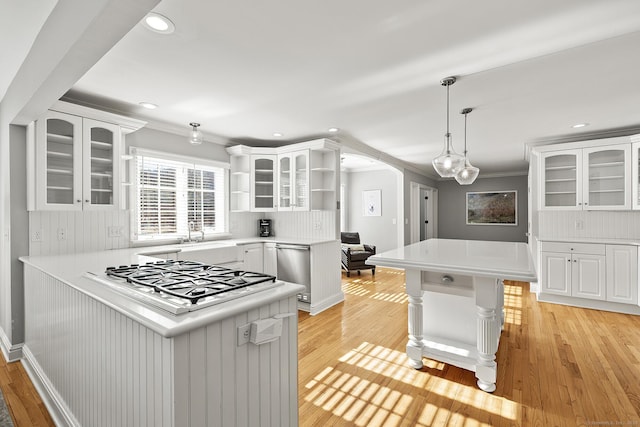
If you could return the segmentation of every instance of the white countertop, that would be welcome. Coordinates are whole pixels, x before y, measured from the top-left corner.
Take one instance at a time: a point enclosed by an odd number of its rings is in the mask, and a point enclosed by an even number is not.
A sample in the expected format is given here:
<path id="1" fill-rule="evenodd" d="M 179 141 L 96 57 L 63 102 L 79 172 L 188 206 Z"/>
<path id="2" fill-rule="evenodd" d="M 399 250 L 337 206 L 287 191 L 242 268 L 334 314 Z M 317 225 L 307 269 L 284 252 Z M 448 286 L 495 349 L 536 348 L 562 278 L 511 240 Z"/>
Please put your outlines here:
<path id="1" fill-rule="evenodd" d="M 430 239 L 404 247 L 374 255 L 367 260 L 369 264 L 407 269 L 415 269 L 445 273 L 458 273 L 466 275 L 484 277 L 493 277 L 502 279 L 535 282 L 537 278 L 532 258 L 527 243 L 444 239 Z"/>
<path id="2" fill-rule="evenodd" d="M 636 239 L 610 238 L 588 237 L 538 237 L 537 240 L 539 241 L 556 242 L 566 242 L 585 243 L 608 244 L 628 245 L 635 246 L 640 246 L 640 240 Z"/>
<path id="3" fill-rule="evenodd" d="M 304 290 L 303 286 L 290 283 L 234 300 L 229 303 L 224 303 L 187 313 L 175 315 L 156 308 L 144 305 L 84 276 L 88 272 L 102 272 L 109 266 L 143 264 L 158 259 L 141 254 L 158 253 L 169 253 L 180 250 L 184 251 L 224 247 L 234 248 L 238 245 L 262 242 L 266 240 L 259 238 L 210 241 L 190 244 L 140 247 L 84 253 L 42 256 L 28 256 L 20 257 L 21 261 L 49 275 L 110 307 L 160 334 L 165 337 L 172 337 L 188 331 L 271 303 L 296 294 Z M 266 241 L 282 243 L 317 244 L 327 241 L 296 239 L 270 239 Z"/>

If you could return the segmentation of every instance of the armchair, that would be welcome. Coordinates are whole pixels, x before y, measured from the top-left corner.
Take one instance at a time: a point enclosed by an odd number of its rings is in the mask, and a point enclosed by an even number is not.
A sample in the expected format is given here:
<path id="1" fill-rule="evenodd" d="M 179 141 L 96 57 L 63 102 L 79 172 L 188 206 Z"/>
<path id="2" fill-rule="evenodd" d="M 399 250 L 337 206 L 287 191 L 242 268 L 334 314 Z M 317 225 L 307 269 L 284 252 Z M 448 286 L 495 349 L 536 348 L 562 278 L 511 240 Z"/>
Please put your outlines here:
<path id="1" fill-rule="evenodd" d="M 357 271 L 359 276 L 361 270 L 372 269 L 372 275 L 375 275 L 375 266 L 366 264 L 365 261 L 372 255 L 376 254 L 376 247 L 373 245 L 361 244 L 359 234 L 358 232 L 341 232 L 341 259 L 342 269 L 346 270 L 347 273 L 347 277 L 350 277 L 350 271 Z"/>

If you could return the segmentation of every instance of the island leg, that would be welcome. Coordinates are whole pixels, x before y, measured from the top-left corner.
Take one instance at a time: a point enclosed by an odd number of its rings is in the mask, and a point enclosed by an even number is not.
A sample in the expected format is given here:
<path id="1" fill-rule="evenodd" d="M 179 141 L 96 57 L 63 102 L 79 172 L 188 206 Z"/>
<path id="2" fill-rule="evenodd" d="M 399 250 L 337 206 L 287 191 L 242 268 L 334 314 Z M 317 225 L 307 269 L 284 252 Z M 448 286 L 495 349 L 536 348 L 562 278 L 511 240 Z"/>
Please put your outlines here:
<path id="1" fill-rule="evenodd" d="M 421 286 L 421 275 L 419 270 L 406 270 L 405 274 L 406 286 L 406 291 L 408 295 L 408 342 L 406 348 L 407 355 L 409 359 L 409 365 L 415 369 L 420 369 L 423 367 L 422 356 L 422 351 L 424 346 L 423 339 L 423 294 Z"/>
<path id="2" fill-rule="evenodd" d="M 500 301 L 500 280 L 474 277 L 474 282 L 476 290 L 477 322 L 477 352 L 476 375 L 478 379 L 477 384 L 480 389 L 487 392 L 492 392 L 496 390 L 497 367 L 495 356 L 498 348 L 502 319 L 502 304 Z"/>

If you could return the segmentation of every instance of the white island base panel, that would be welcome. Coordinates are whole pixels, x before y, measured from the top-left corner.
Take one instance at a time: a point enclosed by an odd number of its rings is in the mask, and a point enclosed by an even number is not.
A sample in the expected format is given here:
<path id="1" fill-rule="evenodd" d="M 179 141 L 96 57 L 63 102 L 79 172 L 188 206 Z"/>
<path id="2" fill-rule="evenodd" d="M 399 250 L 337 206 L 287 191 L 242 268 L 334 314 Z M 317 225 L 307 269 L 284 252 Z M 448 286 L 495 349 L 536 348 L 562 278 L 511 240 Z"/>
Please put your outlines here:
<path id="1" fill-rule="evenodd" d="M 56 424 L 60 426 L 148 426 L 152 427 L 215 426 L 298 426 L 297 371 L 297 315 L 296 294 L 167 338 L 108 306 L 26 263 L 25 268 L 25 317 L 26 325 L 23 363 Z M 254 321 L 281 316 L 284 320 L 280 339 L 261 345 L 249 343 L 238 345 L 238 327 Z"/>
<path id="2" fill-rule="evenodd" d="M 423 367 L 422 357 L 440 361 L 475 372 L 479 389 L 489 392 L 495 391 L 497 374 L 496 354 L 503 324 L 504 288 L 502 280 L 495 278 L 460 276 L 455 276 L 454 283 L 445 285 L 428 281 L 433 276 L 428 272 L 406 269 L 406 289 L 408 296 L 408 329 L 409 339 L 406 349 L 410 365 L 417 370 Z"/>

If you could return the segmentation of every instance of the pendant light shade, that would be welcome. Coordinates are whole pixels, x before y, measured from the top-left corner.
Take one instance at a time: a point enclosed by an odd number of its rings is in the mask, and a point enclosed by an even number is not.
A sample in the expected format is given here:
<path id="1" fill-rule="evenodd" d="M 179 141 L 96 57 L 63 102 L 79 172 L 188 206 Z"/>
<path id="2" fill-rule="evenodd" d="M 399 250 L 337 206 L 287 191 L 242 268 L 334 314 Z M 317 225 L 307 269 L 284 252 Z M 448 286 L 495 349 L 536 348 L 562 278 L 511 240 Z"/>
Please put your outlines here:
<path id="1" fill-rule="evenodd" d="M 191 130 L 189 138 L 189 142 L 194 145 L 198 145 L 202 143 L 203 141 L 203 137 L 202 132 L 197 128 L 201 125 L 198 123 L 192 122 L 188 125 L 192 126 L 192 130 Z"/>
<path id="2" fill-rule="evenodd" d="M 471 112 L 473 108 L 464 108 L 461 112 L 465 117 L 465 132 L 464 139 L 465 143 L 464 154 L 464 163 L 463 168 L 459 170 L 455 176 L 456 181 L 461 185 L 470 185 L 475 181 L 479 174 L 479 168 L 472 166 L 468 159 L 467 142 L 467 114 Z"/>
<path id="3" fill-rule="evenodd" d="M 446 126 L 447 130 L 445 135 L 444 148 L 441 154 L 437 157 L 433 159 L 432 164 L 437 173 L 444 178 L 456 176 L 457 172 L 464 167 L 464 157 L 454 151 L 449 130 L 449 87 L 456 81 L 455 77 L 448 77 L 442 80 L 441 79 L 441 84 L 447 88 L 447 119 Z"/>

